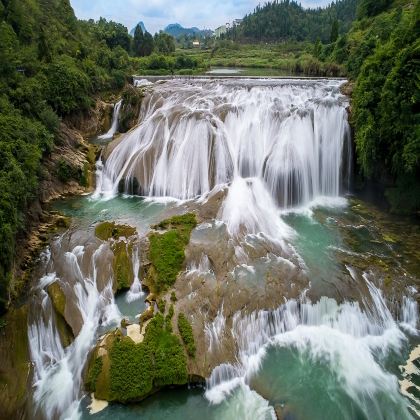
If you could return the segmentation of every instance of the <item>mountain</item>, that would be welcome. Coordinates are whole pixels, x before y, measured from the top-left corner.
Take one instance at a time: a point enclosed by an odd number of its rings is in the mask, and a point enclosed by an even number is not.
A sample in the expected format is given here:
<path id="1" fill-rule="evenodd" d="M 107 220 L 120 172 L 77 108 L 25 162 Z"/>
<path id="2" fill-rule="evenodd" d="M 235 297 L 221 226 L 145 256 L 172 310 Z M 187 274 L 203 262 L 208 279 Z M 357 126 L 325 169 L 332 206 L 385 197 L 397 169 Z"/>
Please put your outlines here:
<path id="1" fill-rule="evenodd" d="M 134 36 L 135 30 L 138 25 L 140 25 L 141 28 L 144 34 L 147 31 L 143 22 L 144 21 L 140 21 L 140 23 L 139 21 L 130 32 L 130 35 L 133 36 Z"/>
<path id="2" fill-rule="evenodd" d="M 212 34 L 212 31 L 208 30 L 201 30 L 197 27 L 185 28 L 181 25 L 177 23 L 173 24 L 170 24 L 165 27 L 164 32 L 174 37 L 174 38 L 178 38 L 185 35 L 190 36 L 208 36 Z"/>

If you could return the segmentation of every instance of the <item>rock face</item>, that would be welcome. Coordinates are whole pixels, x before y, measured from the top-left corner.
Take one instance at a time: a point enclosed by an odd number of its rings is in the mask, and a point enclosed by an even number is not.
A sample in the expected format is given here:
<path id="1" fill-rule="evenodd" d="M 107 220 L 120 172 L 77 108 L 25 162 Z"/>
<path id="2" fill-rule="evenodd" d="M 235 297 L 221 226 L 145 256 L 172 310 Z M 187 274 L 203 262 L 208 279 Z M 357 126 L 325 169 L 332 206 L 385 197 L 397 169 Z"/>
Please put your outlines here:
<path id="1" fill-rule="evenodd" d="M 122 134 L 126 132 L 135 126 L 138 122 L 140 111 L 141 106 L 144 95 L 143 91 L 139 88 L 135 87 L 131 85 L 127 85 L 122 93 L 122 97 L 123 101 L 119 117 L 119 130 Z"/>
<path id="2" fill-rule="evenodd" d="M 79 132 L 86 138 L 92 137 L 101 133 L 107 132 L 111 125 L 113 110 L 113 103 L 107 103 L 99 99 L 97 99 L 94 107 L 87 112 L 82 114 L 76 114 L 67 118 L 67 122 L 70 128 Z"/>

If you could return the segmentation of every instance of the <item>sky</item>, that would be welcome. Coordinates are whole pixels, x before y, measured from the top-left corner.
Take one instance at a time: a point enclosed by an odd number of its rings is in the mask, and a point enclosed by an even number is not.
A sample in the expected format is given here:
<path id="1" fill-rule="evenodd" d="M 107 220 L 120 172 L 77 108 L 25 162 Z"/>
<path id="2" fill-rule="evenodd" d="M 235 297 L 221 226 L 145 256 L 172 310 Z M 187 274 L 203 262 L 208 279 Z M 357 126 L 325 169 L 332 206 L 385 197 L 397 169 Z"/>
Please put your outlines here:
<path id="1" fill-rule="evenodd" d="M 96 20 L 102 17 L 124 24 L 130 31 L 139 21 L 143 21 L 147 30 L 153 34 L 171 23 L 179 23 L 185 27 L 197 26 L 201 29 L 213 29 L 237 18 L 241 18 L 246 14 L 252 11 L 261 1 L 262 5 L 266 1 L 256 0 L 70 0 L 72 6 L 78 19 L 88 19 L 92 18 Z M 301 4 L 305 7 L 315 7 L 327 5 L 331 0 L 301 0 Z"/>

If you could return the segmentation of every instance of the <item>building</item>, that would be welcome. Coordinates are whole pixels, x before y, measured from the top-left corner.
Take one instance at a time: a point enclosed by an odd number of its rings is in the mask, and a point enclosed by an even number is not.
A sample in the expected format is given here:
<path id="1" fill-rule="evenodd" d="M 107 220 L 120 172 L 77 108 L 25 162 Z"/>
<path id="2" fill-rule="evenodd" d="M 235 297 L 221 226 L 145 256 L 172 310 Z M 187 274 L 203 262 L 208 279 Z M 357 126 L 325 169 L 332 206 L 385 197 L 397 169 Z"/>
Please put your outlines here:
<path id="1" fill-rule="evenodd" d="M 223 25 L 215 29 L 215 37 L 218 38 L 222 35 L 226 33 L 227 31 L 226 25 Z"/>
<path id="2" fill-rule="evenodd" d="M 192 43 L 193 47 L 198 48 L 200 47 L 200 41 L 198 40 L 194 40 Z"/>

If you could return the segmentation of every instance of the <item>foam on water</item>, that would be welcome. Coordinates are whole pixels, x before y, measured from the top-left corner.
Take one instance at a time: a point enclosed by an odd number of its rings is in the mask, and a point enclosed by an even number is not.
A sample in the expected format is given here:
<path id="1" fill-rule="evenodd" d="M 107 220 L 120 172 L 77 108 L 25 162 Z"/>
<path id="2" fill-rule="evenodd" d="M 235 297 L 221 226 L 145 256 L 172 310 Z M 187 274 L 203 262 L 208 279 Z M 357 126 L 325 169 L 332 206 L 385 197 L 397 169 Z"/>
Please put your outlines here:
<path id="1" fill-rule="evenodd" d="M 363 310 L 357 302 L 345 302 L 339 305 L 335 300 L 323 297 L 316 303 L 312 303 L 303 298 L 300 302 L 291 299 L 274 311 L 261 311 L 247 315 L 238 314 L 234 316 L 231 332 L 238 347 L 237 364 L 223 364 L 215 368 L 207 383 L 206 396 L 211 403 L 218 404 L 230 397 L 236 388 L 242 384 L 249 384 L 258 373 L 270 349 L 281 348 L 293 348 L 301 355 L 306 354 L 313 360 L 323 361 L 338 378 L 344 391 L 368 418 L 382 418 L 384 408 L 377 404 L 377 395 L 386 394 L 389 401 L 387 407 L 389 418 L 401 419 L 410 418 L 406 403 L 399 393 L 399 385 L 396 377 L 384 368 L 384 362 L 389 354 L 393 352 L 400 353 L 407 342 L 408 338 L 398 321 L 394 320 L 382 294 L 369 280 L 369 276 L 365 274 L 369 289 L 371 303 Z M 417 332 L 419 311 L 403 310 L 404 323 L 410 325 Z M 403 307 L 414 307 L 414 302 L 411 298 L 406 298 Z M 212 332 L 211 339 L 215 343 L 216 325 L 206 327 Z M 218 328 L 219 341 L 225 331 Z M 212 344 L 213 350 L 218 345 Z"/>

